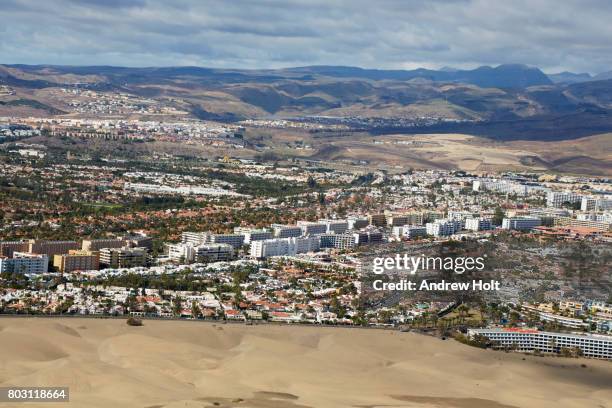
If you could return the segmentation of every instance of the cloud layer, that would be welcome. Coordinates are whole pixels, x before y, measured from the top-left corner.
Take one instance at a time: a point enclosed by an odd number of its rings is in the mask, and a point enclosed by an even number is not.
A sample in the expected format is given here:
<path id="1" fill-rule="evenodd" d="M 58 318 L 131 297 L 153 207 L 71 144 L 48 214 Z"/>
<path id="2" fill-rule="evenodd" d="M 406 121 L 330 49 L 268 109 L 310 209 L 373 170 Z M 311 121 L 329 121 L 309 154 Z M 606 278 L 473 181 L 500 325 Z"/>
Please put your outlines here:
<path id="1" fill-rule="evenodd" d="M 190 65 L 241 68 L 271 68 L 308 65 L 350 65 L 374 68 L 438 68 L 444 66 L 464 68 L 505 63 L 523 63 L 540 67 L 549 73 L 565 70 L 595 73 L 612 70 L 612 2 L 605 0 L 523 0 L 504 1 L 484 0 L 376 0 L 261 0 L 257 1 L 237 0 L 220 1 L 212 0 L 1 0 L 0 5 L 0 63 L 88 65 L 157 66 Z"/>

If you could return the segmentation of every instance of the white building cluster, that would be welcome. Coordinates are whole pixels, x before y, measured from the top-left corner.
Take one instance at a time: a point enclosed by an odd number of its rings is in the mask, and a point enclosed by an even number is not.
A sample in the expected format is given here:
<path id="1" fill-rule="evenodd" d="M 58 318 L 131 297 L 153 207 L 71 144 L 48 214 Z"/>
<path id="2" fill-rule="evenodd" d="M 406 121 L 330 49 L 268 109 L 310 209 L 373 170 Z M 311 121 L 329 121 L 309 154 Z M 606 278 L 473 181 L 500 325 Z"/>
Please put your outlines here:
<path id="1" fill-rule="evenodd" d="M 538 185 L 523 184 L 509 180 L 503 180 L 494 179 L 490 180 L 476 180 L 473 182 L 472 189 L 477 192 L 482 191 L 488 191 L 506 194 L 515 194 L 521 196 L 529 195 L 533 193 L 546 191 L 546 188 Z"/>
<path id="2" fill-rule="evenodd" d="M 197 254 L 198 249 L 202 250 L 203 246 L 210 243 L 227 244 L 237 250 L 244 245 L 250 245 L 249 253 L 251 257 L 261 259 L 273 256 L 289 256 L 309 252 L 317 251 L 322 248 L 332 248 L 342 250 L 350 249 L 362 244 L 382 242 L 383 236 L 381 232 L 372 227 L 356 229 L 350 227 L 361 227 L 364 223 L 366 227 L 368 222 L 366 218 L 353 217 L 347 220 L 325 219 L 314 221 L 299 221 L 294 225 L 271 224 L 270 230 L 241 227 L 236 227 L 233 234 L 213 234 L 205 232 L 183 232 L 181 244 L 167 244 L 166 249 L 169 259 L 192 262 L 201 258 Z"/>

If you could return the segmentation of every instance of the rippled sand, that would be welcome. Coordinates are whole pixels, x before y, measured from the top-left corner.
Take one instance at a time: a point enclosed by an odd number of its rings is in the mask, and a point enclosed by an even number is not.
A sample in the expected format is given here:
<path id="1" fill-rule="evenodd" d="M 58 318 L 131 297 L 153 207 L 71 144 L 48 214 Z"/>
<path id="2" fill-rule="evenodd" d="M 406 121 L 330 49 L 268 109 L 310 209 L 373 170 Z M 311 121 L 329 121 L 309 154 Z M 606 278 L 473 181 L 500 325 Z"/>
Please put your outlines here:
<path id="1" fill-rule="evenodd" d="M 0 385 L 70 386 L 71 407 L 257 407 L 261 408 L 332 407 L 444 407 L 471 408 L 550 407 L 612 407 L 612 363 L 603 361 L 534 357 L 475 349 L 452 341 L 445 341 L 415 334 L 372 330 L 303 327 L 251 326 L 169 321 L 145 321 L 144 327 L 128 327 L 123 320 L 15 318 L 1 318 L 0 324 Z M 37 404 L 43 408 L 62 404 Z"/>

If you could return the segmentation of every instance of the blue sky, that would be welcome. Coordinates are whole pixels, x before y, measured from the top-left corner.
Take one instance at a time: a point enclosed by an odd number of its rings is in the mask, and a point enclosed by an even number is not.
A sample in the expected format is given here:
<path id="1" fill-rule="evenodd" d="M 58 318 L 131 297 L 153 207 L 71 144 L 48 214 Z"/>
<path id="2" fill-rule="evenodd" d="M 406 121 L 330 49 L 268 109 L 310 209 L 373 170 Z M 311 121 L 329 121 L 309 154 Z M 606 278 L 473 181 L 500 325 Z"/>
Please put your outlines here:
<path id="1" fill-rule="evenodd" d="M 505 1 L 487 0 L 405 1 L 264 0 L 256 1 L 158 0 L 0 0 L 0 63 L 144 66 L 170 66 L 189 65 L 234 68 L 272 68 L 309 65 L 349 65 L 373 68 L 439 68 L 445 66 L 465 68 L 506 63 L 522 63 L 539 67 L 549 73 L 566 70 L 596 73 L 612 70 L 612 2 L 604 0 L 519 0 Z"/>

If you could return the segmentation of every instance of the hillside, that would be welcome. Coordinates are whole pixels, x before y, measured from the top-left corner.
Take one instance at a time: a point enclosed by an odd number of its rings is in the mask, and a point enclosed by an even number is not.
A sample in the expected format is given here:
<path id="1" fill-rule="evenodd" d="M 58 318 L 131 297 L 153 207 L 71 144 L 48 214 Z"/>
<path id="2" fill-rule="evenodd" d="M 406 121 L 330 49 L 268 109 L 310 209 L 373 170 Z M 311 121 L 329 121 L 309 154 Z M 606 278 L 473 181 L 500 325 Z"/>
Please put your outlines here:
<path id="1" fill-rule="evenodd" d="M 419 133 L 467 133 L 503 140 L 564 140 L 612 131 L 612 80 L 554 83 L 538 69 L 519 65 L 503 65 L 496 67 L 482 67 L 472 70 L 371 70 L 358 68 L 318 66 L 272 70 L 233 70 L 190 67 L 145 68 L 41 66 L 0 66 L 0 116 L 37 116 L 62 115 L 99 117 L 105 113 L 91 112 L 79 107 L 96 104 L 103 98 L 133 98 L 133 105 L 155 105 L 159 112 L 177 111 L 186 112 L 190 117 L 221 121 L 236 121 L 250 118 L 337 117 L 386 118 L 388 124 L 372 129 L 375 133 L 394 133 L 400 131 Z M 407 121 L 405 130 L 399 124 L 398 120 Z"/>
<path id="2" fill-rule="evenodd" d="M 426 69 L 406 70 L 382 70 L 335 66 L 318 66 L 295 68 L 286 71 L 303 74 L 312 74 L 340 78 L 359 78 L 375 80 L 396 80 L 405 81 L 419 78 L 439 82 L 458 82 L 471 84 L 483 87 L 514 88 L 523 88 L 531 86 L 552 84 L 551 80 L 539 69 L 519 64 L 508 64 L 495 67 L 484 66 L 471 70 L 430 70 Z"/>

